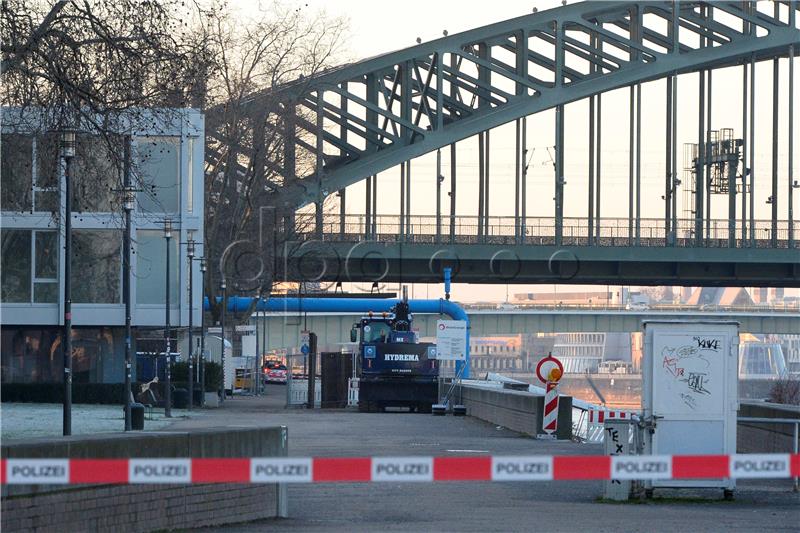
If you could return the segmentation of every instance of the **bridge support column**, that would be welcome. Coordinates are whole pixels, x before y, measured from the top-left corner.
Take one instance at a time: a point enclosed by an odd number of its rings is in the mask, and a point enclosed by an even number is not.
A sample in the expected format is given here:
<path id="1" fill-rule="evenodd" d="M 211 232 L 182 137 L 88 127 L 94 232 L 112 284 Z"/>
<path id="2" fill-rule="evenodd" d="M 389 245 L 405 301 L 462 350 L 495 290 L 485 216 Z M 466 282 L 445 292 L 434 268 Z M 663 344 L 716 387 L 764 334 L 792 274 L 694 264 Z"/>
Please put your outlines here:
<path id="1" fill-rule="evenodd" d="M 563 239 L 563 201 L 564 185 L 565 181 L 563 164 L 564 160 L 563 154 L 564 148 L 564 106 L 560 105 L 556 107 L 556 123 L 555 127 L 556 133 L 555 137 L 556 143 L 555 149 L 556 153 L 555 166 L 555 195 L 554 199 L 555 205 L 555 246 L 561 246 Z"/>
<path id="2" fill-rule="evenodd" d="M 755 185 L 754 181 L 755 175 L 755 55 L 751 53 L 750 62 L 750 80 L 749 97 L 750 101 L 749 118 L 750 151 L 749 178 L 749 223 L 750 227 L 749 240 L 750 238 L 749 247 L 755 247 L 755 224 L 754 211 Z M 753 32 L 752 25 L 749 31 Z"/>
<path id="3" fill-rule="evenodd" d="M 346 207 L 346 188 L 343 188 L 338 191 L 339 203 L 339 208 L 340 236 L 343 238 L 345 234 Z M 340 107 L 344 114 L 347 112 L 347 107 L 348 101 L 345 95 L 348 85 L 346 81 L 340 85 L 343 91 L 340 97 Z M 346 123 L 343 121 L 340 125 L 340 137 L 345 144 L 347 141 L 347 135 L 348 131 L 346 127 Z M 340 149 L 340 157 L 344 158 L 347 154 L 343 146 Z"/>
<path id="4" fill-rule="evenodd" d="M 677 246 L 677 242 L 679 234 L 679 230 L 677 222 L 677 204 L 678 188 L 681 182 L 678 177 L 677 162 L 677 127 L 678 105 L 678 75 L 676 73 L 671 76 L 671 88 L 672 101 L 671 109 L 672 113 L 671 120 L 671 132 L 672 130 L 670 153 L 671 151 L 671 160 L 670 164 L 671 170 L 671 216 L 672 246 Z"/>
<path id="5" fill-rule="evenodd" d="M 793 199 L 795 186 L 793 178 L 793 167 L 794 133 L 793 129 L 794 125 L 793 119 L 794 109 L 794 59 L 795 49 L 792 44 L 789 48 L 789 71 L 788 104 L 788 170 L 787 174 L 788 182 L 788 196 L 787 200 L 788 214 L 788 243 L 789 248 L 794 248 L 794 226 Z M 790 26 L 794 27 L 795 21 L 795 10 L 790 8 Z"/>
<path id="6" fill-rule="evenodd" d="M 695 174 L 694 187 L 694 245 L 698 247 L 702 246 L 703 242 L 704 226 L 704 202 L 705 184 L 704 173 L 706 161 L 705 154 L 705 140 L 706 134 L 705 129 L 705 70 L 698 71 L 699 80 L 698 83 L 699 89 L 698 96 L 699 100 L 698 111 L 698 140 L 696 157 L 694 163 Z"/>
<path id="7" fill-rule="evenodd" d="M 588 153 L 589 157 L 588 180 L 588 195 L 587 236 L 589 245 L 594 244 L 594 179 L 595 157 L 595 148 L 594 144 L 595 138 L 595 96 L 589 96 L 589 138 Z"/>
<path id="8" fill-rule="evenodd" d="M 368 238 L 372 236 L 371 225 L 372 227 L 372 181 L 373 181 L 371 176 L 366 178 L 365 188 L 365 194 L 366 198 L 365 205 L 365 219 L 364 228 L 365 236 Z"/>
<path id="9" fill-rule="evenodd" d="M 485 161 L 484 148 L 484 132 L 480 132 L 478 135 L 478 141 L 479 145 L 478 150 L 478 164 L 479 168 L 478 193 L 478 223 L 477 234 L 479 242 L 483 242 L 484 231 L 484 192 L 485 170 L 484 159 Z"/>
<path id="10" fill-rule="evenodd" d="M 742 79 L 742 132 L 743 146 L 742 150 L 743 166 L 741 186 L 742 197 L 741 200 L 741 233 L 742 247 L 746 246 L 747 234 L 747 204 L 748 192 L 747 181 L 750 170 L 747 157 L 749 148 L 748 129 L 748 66 L 746 61 L 743 62 Z M 745 28 L 747 23 L 743 22 Z"/>
<path id="11" fill-rule="evenodd" d="M 779 196 L 778 185 L 778 149 L 779 137 L 778 133 L 779 123 L 779 76 L 780 72 L 779 59 L 776 57 L 773 61 L 773 67 L 772 84 L 773 88 L 772 99 L 772 179 L 771 196 L 769 200 L 771 204 L 771 222 L 770 241 L 773 248 L 777 246 L 778 221 L 778 200 Z M 774 15 L 777 20 L 780 13 L 779 9 L 780 5 L 776 2 L 774 5 Z M 794 6 L 790 6 L 791 11 Z"/>
<path id="12" fill-rule="evenodd" d="M 456 143 L 452 143 L 450 146 L 450 220 L 450 242 L 453 243 L 455 239 L 456 207 L 456 184 L 457 180 L 456 173 Z"/>
<path id="13" fill-rule="evenodd" d="M 325 197 L 322 186 L 324 169 L 324 141 L 323 137 L 324 131 L 324 91 L 320 90 L 317 93 L 316 128 L 316 158 L 315 171 L 318 190 L 318 197 L 315 203 L 315 228 L 316 238 L 321 240 L 323 235 L 323 204 Z"/>
<path id="14" fill-rule="evenodd" d="M 595 239 L 598 244 L 601 237 L 601 194 L 602 154 L 602 97 L 599 93 L 597 96 L 597 106 L 596 127 L 597 131 L 596 146 L 596 161 L 595 184 Z"/>
<path id="15" fill-rule="evenodd" d="M 399 235 L 401 241 L 405 240 L 406 230 L 405 226 L 406 218 L 405 208 L 406 204 L 406 162 L 402 162 L 400 168 L 401 173 L 400 176 L 400 212 Z"/>
<path id="16" fill-rule="evenodd" d="M 527 207 L 527 152 L 527 118 L 523 116 L 522 123 L 522 135 L 521 139 L 522 149 L 522 160 L 521 183 L 521 204 L 520 208 L 521 220 L 520 233 L 523 243 L 527 233 L 526 227 Z"/>
<path id="17" fill-rule="evenodd" d="M 514 227 L 515 243 L 518 244 L 521 242 L 520 227 L 520 193 L 521 167 L 524 163 L 521 159 L 521 119 L 517 119 L 515 122 L 515 196 L 514 219 Z"/>
<path id="18" fill-rule="evenodd" d="M 671 225 L 671 208 L 672 186 L 672 174 L 671 157 L 672 137 L 674 133 L 672 129 L 672 82 L 672 76 L 666 77 L 666 116 L 665 123 L 666 127 L 665 146 L 665 183 L 664 208 L 664 220 L 665 242 L 668 246 L 673 240 L 672 233 L 674 230 Z"/>
<path id="19" fill-rule="evenodd" d="M 441 185 L 444 178 L 441 174 L 441 149 L 436 150 L 436 172 L 435 176 L 436 182 L 436 218 L 435 222 L 436 226 L 435 241 L 437 244 L 441 242 L 442 225 L 441 214 Z"/>

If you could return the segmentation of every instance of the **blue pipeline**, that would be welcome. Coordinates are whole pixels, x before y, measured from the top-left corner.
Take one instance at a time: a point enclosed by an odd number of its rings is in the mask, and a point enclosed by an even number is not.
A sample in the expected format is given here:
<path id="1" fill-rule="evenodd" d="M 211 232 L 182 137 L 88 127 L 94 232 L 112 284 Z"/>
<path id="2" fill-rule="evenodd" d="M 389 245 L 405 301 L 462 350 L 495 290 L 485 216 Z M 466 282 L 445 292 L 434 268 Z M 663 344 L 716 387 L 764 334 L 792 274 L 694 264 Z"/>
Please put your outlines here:
<path id="1" fill-rule="evenodd" d="M 357 314 L 369 312 L 389 312 L 394 305 L 402 300 L 396 299 L 345 298 L 273 298 L 268 300 L 261 299 L 256 306 L 256 311 L 261 312 L 351 312 Z M 463 371 L 463 378 L 470 378 L 469 332 L 470 328 L 469 318 L 466 312 L 459 306 L 451 301 L 442 299 L 430 300 L 408 300 L 411 313 L 444 314 L 455 320 L 462 320 L 466 322 L 467 329 L 466 340 L 466 351 L 464 363 L 456 361 L 456 373 L 460 372 L 462 364 L 466 366 Z M 228 298 L 227 312 L 243 312 L 248 310 L 252 302 L 252 298 L 248 297 L 233 296 Z M 204 309 L 209 309 L 207 297 L 204 301 Z M 217 298 L 218 303 L 222 298 Z"/>

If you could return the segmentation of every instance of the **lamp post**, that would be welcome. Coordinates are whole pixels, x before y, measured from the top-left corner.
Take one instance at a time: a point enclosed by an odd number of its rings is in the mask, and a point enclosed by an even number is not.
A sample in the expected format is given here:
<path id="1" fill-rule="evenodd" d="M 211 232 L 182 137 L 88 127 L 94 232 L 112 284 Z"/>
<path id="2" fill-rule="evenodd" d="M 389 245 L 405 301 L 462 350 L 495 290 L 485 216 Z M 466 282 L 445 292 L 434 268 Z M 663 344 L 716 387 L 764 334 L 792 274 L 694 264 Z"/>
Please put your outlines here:
<path id="1" fill-rule="evenodd" d="M 205 327 L 205 320 L 204 303 L 201 304 L 201 328 L 200 351 L 200 359 L 198 371 L 198 379 L 201 389 L 201 397 L 200 406 L 204 408 L 205 402 L 205 338 L 206 334 Z M 205 276 L 207 269 L 207 265 L 205 257 L 200 257 L 200 267 L 202 288 L 205 288 Z M 201 298 L 201 303 L 205 299 Z"/>
<path id="2" fill-rule="evenodd" d="M 221 319 L 220 323 L 221 327 L 221 358 L 222 388 L 221 403 L 224 403 L 225 399 L 225 354 L 225 323 L 227 302 L 226 301 L 226 282 L 223 274 L 220 284 L 220 288 L 222 292 L 222 302 Z"/>
<path id="3" fill-rule="evenodd" d="M 189 389 L 188 410 L 192 410 L 194 385 L 193 372 L 193 357 L 194 353 L 193 348 L 193 263 L 195 252 L 195 242 L 192 236 L 187 241 L 187 258 L 189 267 L 188 278 L 189 311 L 188 322 L 188 382 Z"/>
<path id="4" fill-rule="evenodd" d="M 164 218 L 164 235 L 166 243 L 166 266 L 165 270 L 166 280 L 165 303 L 165 331 L 166 369 L 165 373 L 166 377 L 165 384 L 165 417 L 171 417 L 171 368 L 172 364 L 170 330 L 170 242 L 172 235 L 172 222 L 170 218 Z"/>
<path id="5" fill-rule="evenodd" d="M 132 431 L 131 404 L 131 335 L 131 239 L 132 226 L 131 222 L 132 212 L 135 208 L 136 196 L 136 190 L 130 185 L 130 139 L 126 137 L 124 147 L 124 174 L 123 205 L 125 212 L 125 225 L 123 245 L 123 294 L 125 309 L 125 385 L 124 395 L 125 417 L 124 423 L 125 431 Z"/>
<path id="6" fill-rule="evenodd" d="M 70 179 L 71 163 L 75 155 L 75 131 L 69 129 L 62 132 L 61 141 L 62 155 L 65 161 L 64 179 L 65 185 L 65 215 L 64 219 L 65 237 L 64 251 L 65 257 L 64 280 L 64 321 L 63 364 L 64 368 L 63 433 L 64 437 L 71 435 L 72 386 L 72 350 L 71 327 L 72 318 L 71 311 L 71 223 L 72 211 Z"/>

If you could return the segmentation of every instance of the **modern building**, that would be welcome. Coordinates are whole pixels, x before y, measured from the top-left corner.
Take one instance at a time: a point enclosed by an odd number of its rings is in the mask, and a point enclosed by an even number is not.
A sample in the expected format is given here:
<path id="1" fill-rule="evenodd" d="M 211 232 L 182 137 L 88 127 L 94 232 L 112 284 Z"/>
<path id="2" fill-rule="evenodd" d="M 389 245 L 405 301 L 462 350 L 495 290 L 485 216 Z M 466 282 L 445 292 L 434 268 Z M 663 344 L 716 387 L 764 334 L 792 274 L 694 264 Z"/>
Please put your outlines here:
<path id="1" fill-rule="evenodd" d="M 556 334 L 553 349 L 553 355 L 559 358 L 563 364 L 565 373 L 597 373 L 602 362 L 617 361 L 634 364 L 633 353 L 632 335 L 628 333 L 614 333 L 592 332 L 590 333 L 562 333 Z"/>
<path id="2" fill-rule="evenodd" d="M 170 263 L 170 322 L 178 330 L 187 328 L 191 302 L 194 324 L 199 326 L 202 286 L 198 261 L 192 261 L 194 283 L 192 295 L 188 294 L 187 241 L 197 241 L 196 257 L 202 256 L 204 204 L 204 117 L 198 110 L 148 110 L 132 132 L 119 132 L 116 145 L 99 136 L 77 133 L 75 155 L 71 162 L 72 210 L 72 305 L 74 382 L 123 382 L 124 376 L 125 317 L 123 299 L 123 248 L 124 214 L 121 194 L 125 144 L 129 145 L 131 173 L 138 191 L 132 218 L 131 278 L 134 351 L 139 337 L 159 337 L 155 329 L 163 329 L 165 322 L 167 240 L 164 234 L 164 219 L 171 218 L 173 230 L 169 245 Z M 63 374 L 64 267 L 65 163 L 60 151 L 59 134 L 38 135 L 19 127 L 21 112 L 3 108 L 3 131 L 0 140 L 2 207 L 2 325 L 0 349 L 3 382 L 61 382 Z"/>

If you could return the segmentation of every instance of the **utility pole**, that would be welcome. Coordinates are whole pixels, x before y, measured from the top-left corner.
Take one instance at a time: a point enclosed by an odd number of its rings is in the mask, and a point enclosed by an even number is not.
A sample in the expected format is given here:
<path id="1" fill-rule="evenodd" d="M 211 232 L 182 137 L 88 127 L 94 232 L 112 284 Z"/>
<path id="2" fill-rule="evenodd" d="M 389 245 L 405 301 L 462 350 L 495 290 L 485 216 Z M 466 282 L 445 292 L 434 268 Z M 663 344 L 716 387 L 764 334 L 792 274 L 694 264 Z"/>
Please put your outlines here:
<path id="1" fill-rule="evenodd" d="M 170 330 L 170 242 L 172 235 L 172 220 L 168 217 L 164 219 L 164 235 L 166 243 L 166 266 L 165 270 L 166 280 L 165 303 L 165 331 L 164 335 L 165 341 L 166 359 L 165 402 L 165 417 L 171 417 L 171 368 L 172 364 Z"/>
<path id="2" fill-rule="evenodd" d="M 72 349 L 71 328 L 72 322 L 71 303 L 71 216 L 72 218 L 70 177 L 71 169 L 71 162 L 75 155 L 75 140 L 76 134 L 74 130 L 67 129 L 62 132 L 61 142 L 62 146 L 62 152 L 65 162 L 64 180 L 65 184 L 65 215 L 64 219 L 65 237 L 64 251 L 65 255 L 64 282 L 64 340 L 63 345 L 64 349 L 63 356 L 64 375 L 63 426 L 63 436 L 71 436 L 72 386 Z"/>
<path id="3" fill-rule="evenodd" d="M 225 399 L 225 388 L 226 384 L 225 375 L 225 331 L 226 309 L 227 305 L 226 296 L 226 282 L 223 274 L 223 276 L 221 280 L 220 287 L 222 294 L 221 326 L 221 358 L 222 388 L 221 403 L 224 403 Z"/>
<path id="4" fill-rule="evenodd" d="M 204 296 L 201 300 L 201 328 L 200 351 L 199 374 L 198 380 L 200 384 L 201 392 L 201 399 L 200 406 L 204 408 L 205 402 L 205 338 L 206 334 L 205 325 L 205 313 Z M 200 267 L 202 287 L 205 288 L 205 280 L 207 268 L 206 257 L 200 257 Z"/>
<path id="5" fill-rule="evenodd" d="M 130 179 L 130 143 L 131 139 L 128 135 L 124 141 L 124 175 L 123 202 L 125 213 L 125 224 L 123 248 L 123 295 L 125 307 L 125 355 L 124 424 L 125 431 L 132 431 L 131 404 L 131 373 L 132 363 L 131 344 L 132 340 L 131 325 L 131 272 L 132 212 L 135 208 L 136 190 L 131 186 Z"/>
<path id="6" fill-rule="evenodd" d="M 188 319 L 188 385 L 189 389 L 188 410 L 192 410 L 194 387 L 193 364 L 194 349 L 193 342 L 193 264 L 195 252 L 195 242 L 192 235 L 187 240 L 187 260 L 189 268 L 188 275 L 188 310 L 189 312 Z"/>

